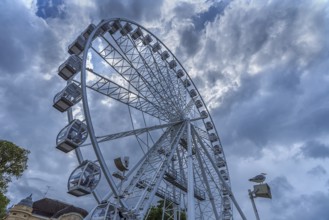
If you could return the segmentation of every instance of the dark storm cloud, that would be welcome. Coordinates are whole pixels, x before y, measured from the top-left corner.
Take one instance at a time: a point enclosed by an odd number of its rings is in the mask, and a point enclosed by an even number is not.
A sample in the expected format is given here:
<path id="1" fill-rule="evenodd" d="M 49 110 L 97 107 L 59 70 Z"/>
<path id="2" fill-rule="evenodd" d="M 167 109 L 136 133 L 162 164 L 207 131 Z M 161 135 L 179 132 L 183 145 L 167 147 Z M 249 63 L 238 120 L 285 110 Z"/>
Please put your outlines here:
<path id="1" fill-rule="evenodd" d="M 0 54 L 1 57 L 0 62 L 0 71 L 7 74 L 14 74 L 18 72 L 23 70 L 24 66 L 28 64 L 29 58 L 27 51 L 23 50 L 26 44 L 32 39 L 28 38 L 20 40 L 20 36 L 24 33 L 28 32 L 31 25 L 27 19 L 22 18 L 28 16 L 24 9 L 21 5 L 16 5 L 12 3 L 8 3 L 3 1 L 0 4 L 1 12 L 0 27 L 0 31 L 8 34 L 2 34 L 0 37 L 0 41 L 2 42 L 2 46 Z M 20 15 L 13 18 L 13 11 L 20 12 L 16 14 Z"/>
<path id="2" fill-rule="evenodd" d="M 210 5 L 207 10 L 199 13 L 195 13 L 197 9 L 194 3 L 182 2 L 177 5 L 174 9 L 175 17 L 177 23 L 180 23 L 180 20 L 182 20 L 182 24 L 187 18 L 190 20 L 191 24 L 184 27 L 178 29 L 178 35 L 180 39 L 180 43 L 177 49 L 177 55 L 185 57 L 193 57 L 200 48 L 200 41 L 203 36 L 203 32 L 206 24 L 214 21 L 215 17 L 220 16 L 226 7 L 231 1 L 222 1 L 218 2 L 215 2 Z"/>
<path id="3" fill-rule="evenodd" d="M 317 158 L 324 159 L 329 157 L 329 147 L 326 145 L 322 143 L 315 141 L 307 141 L 301 148 L 301 152 L 302 152 L 304 156 L 311 158 Z"/>
<path id="4" fill-rule="evenodd" d="M 188 56 L 193 56 L 198 50 L 200 46 L 199 40 L 200 42 L 200 35 L 199 33 L 195 31 L 194 27 L 191 26 L 185 29 L 180 32 L 180 43 L 181 41 L 180 47 L 183 51 L 184 53 L 190 55 Z"/>
<path id="5" fill-rule="evenodd" d="M 57 18 L 59 17 L 64 18 L 65 14 L 64 10 L 62 8 L 64 5 L 64 1 L 62 0 L 37 0 L 36 6 L 37 4 L 37 10 L 36 15 L 45 19 L 50 18 Z"/>
<path id="6" fill-rule="evenodd" d="M 11 2 L 6 3 L 2 1 L 0 4 L 1 11 L 0 20 L 0 30 L 3 34 L 0 36 L 0 40 L 2 43 L 2 48 L 0 52 L 0 71 L 4 74 L 8 74 L 12 75 L 20 72 L 26 70 L 26 67 L 30 67 L 39 61 L 39 55 L 43 56 L 45 62 L 49 61 L 50 63 L 57 60 L 59 56 L 58 43 L 57 45 L 58 40 L 52 31 L 53 30 L 48 29 L 44 22 L 41 20 L 33 18 L 33 14 L 27 10 L 22 5 Z M 42 70 L 46 74 L 52 69 L 49 65 L 42 65 Z M 16 13 L 19 16 L 11 16 Z"/>
<path id="7" fill-rule="evenodd" d="M 224 0 L 222 1 L 213 3 L 208 9 L 207 11 L 203 12 L 197 14 L 192 16 L 192 19 L 195 26 L 195 29 L 198 31 L 202 31 L 204 28 L 207 22 L 213 22 L 216 17 L 221 15 L 224 11 L 231 1 L 232 0 Z"/>

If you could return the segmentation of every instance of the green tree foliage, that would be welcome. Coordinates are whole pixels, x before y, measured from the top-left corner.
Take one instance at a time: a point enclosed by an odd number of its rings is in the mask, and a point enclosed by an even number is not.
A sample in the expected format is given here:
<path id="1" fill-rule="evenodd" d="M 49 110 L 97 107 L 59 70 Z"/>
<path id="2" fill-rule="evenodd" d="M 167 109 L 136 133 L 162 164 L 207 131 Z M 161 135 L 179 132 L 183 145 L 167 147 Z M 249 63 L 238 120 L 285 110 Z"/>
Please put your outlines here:
<path id="1" fill-rule="evenodd" d="M 3 219 L 5 217 L 6 213 L 6 208 L 9 202 L 9 200 L 6 196 L 1 193 L 0 194 L 0 219 Z"/>
<path id="2" fill-rule="evenodd" d="M 159 200 L 157 206 L 155 206 L 151 207 L 148 215 L 146 219 L 145 217 L 145 220 L 160 220 L 162 219 L 162 215 L 164 203 L 166 201 L 162 200 Z M 182 220 L 186 220 L 186 213 L 183 211 L 181 211 L 180 218 Z M 172 210 L 173 208 L 172 204 L 168 205 L 166 205 L 166 207 L 168 210 Z M 167 220 L 171 219 L 169 215 L 168 217 L 167 213 L 164 217 L 165 220 Z M 171 215 L 172 217 L 172 214 Z"/>
<path id="3" fill-rule="evenodd" d="M 27 169 L 27 163 L 29 151 L 18 146 L 11 142 L 3 140 L 0 140 L 0 219 L 4 214 L 5 210 L 10 200 L 4 195 L 6 193 L 8 185 L 11 181 L 13 176 L 17 178 L 22 175 L 23 171 Z"/>

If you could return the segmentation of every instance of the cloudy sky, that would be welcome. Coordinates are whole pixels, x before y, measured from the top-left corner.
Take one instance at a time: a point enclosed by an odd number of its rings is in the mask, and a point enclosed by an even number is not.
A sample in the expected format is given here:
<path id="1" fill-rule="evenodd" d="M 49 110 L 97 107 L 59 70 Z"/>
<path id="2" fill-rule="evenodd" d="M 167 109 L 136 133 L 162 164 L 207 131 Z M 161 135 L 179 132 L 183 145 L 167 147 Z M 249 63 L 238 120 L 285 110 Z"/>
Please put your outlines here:
<path id="1" fill-rule="evenodd" d="M 262 172 L 267 173 L 267 180 L 272 190 L 273 200 L 256 199 L 261 219 L 277 220 L 292 219 L 304 220 L 311 219 L 323 220 L 329 217 L 329 159 L 329 122 L 329 99 L 327 99 L 329 78 L 329 0 L 236 0 L 232 1 L 200 0 L 123 0 L 94 0 L 1 0 L 0 5 L 0 118 L 1 124 L 0 139 L 6 139 L 30 150 L 29 167 L 20 180 L 14 180 L 10 186 L 7 195 L 13 204 L 32 193 L 34 200 L 42 198 L 50 186 L 46 196 L 79 205 L 90 211 L 93 198 L 77 199 L 66 194 L 66 181 L 71 171 L 77 164 L 74 154 L 65 155 L 54 148 L 57 133 L 66 123 L 65 114 L 61 114 L 52 107 L 53 96 L 65 85 L 57 74 L 57 69 L 67 56 L 66 47 L 91 22 L 97 24 L 102 18 L 121 17 L 133 20 L 148 28 L 168 46 L 188 71 L 210 110 L 223 144 L 231 176 L 233 191 L 248 219 L 254 219 L 252 208 L 246 191 L 253 186 L 247 179 Z"/>

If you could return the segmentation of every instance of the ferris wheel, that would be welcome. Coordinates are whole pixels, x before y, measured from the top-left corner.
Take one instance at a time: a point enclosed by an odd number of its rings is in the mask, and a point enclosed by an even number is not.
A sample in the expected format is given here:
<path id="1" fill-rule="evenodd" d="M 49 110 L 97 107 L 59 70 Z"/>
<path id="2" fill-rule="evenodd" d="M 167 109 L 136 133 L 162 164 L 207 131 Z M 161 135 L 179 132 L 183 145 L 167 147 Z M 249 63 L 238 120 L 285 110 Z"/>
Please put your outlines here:
<path id="1" fill-rule="evenodd" d="M 67 112 L 69 122 L 59 133 L 56 140 L 58 149 L 66 153 L 75 151 L 79 164 L 68 179 L 68 193 L 78 197 L 92 194 L 98 204 L 93 210 L 90 219 L 145 219 L 150 213 L 151 207 L 159 200 L 163 210 L 162 219 L 183 219 L 187 215 L 188 219 L 216 219 L 233 220 L 232 203 L 234 204 L 241 216 L 245 219 L 231 191 L 229 174 L 223 149 L 213 121 L 201 96 L 192 80 L 176 57 L 160 40 L 147 29 L 132 21 L 120 18 L 101 21 L 98 25 L 91 24 L 75 39 L 68 49 L 70 56 L 58 69 L 58 73 L 67 83 L 66 87 L 54 97 L 54 107 L 62 112 Z"/>

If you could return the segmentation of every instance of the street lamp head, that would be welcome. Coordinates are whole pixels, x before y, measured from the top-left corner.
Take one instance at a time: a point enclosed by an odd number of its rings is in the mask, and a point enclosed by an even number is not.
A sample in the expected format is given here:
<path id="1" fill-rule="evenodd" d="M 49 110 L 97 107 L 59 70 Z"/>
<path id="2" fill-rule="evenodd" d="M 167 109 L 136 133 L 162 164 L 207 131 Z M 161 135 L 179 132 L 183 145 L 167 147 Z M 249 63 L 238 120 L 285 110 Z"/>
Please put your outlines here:
<path id="1" fill-rule="evenodd" d="M 255 197 L 270 198 L 271 200 L 271 197 L 272 199 L 271 190 L 268 184 L 265 183 L 263 184 L 254 185 L 254 191 L 253 191 L 255 195 Z"/>

